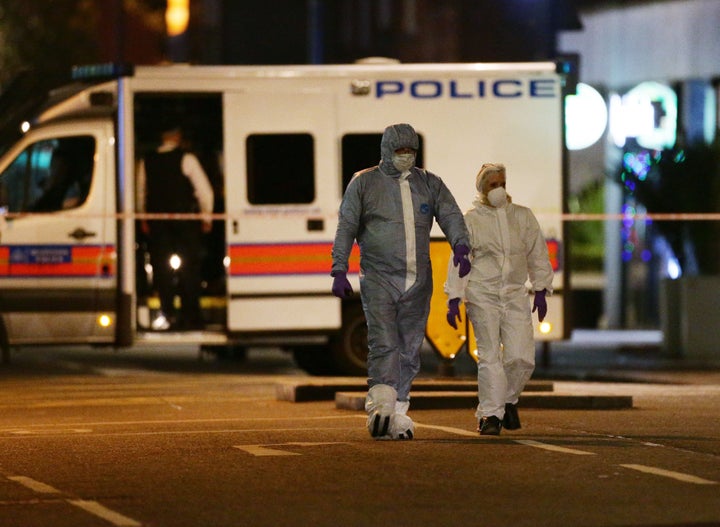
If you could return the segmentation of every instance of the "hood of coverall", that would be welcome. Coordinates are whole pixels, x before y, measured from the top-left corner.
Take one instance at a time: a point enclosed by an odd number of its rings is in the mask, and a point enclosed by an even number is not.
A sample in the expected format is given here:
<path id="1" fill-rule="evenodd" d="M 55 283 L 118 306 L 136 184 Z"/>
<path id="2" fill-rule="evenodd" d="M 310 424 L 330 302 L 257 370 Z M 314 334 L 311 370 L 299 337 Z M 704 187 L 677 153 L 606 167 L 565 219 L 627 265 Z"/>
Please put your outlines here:
<path id="1" fill-rule="evenodd" d="M 402 148 L 411 148 L 417 151 L 419 147 L 419 140 L 417 134 L 412 126 L 408 124 L 403 123 L 389 126 L 385 129 L 381 142 L 381 161 L 380 166 L 381 170 L 384 174 L 396 177 L 401 174 L 394 165 L 392 160 L 395 150 Z"/>
<path id="2" fill-rule="evenodd" d="M 499 171 L 506 172 L 505 166 L 503 164 L 493 163 L 484 163 L 476 177 L 476 185 L 477 193 L 473 202 L 474 207 L 478 208 L 484 205 L 492 207 L 486 194 L 482 192 L 486 180 L 490 175 Z M 512 197 L 507 193 L 507 202 L 512 204 Z"/>

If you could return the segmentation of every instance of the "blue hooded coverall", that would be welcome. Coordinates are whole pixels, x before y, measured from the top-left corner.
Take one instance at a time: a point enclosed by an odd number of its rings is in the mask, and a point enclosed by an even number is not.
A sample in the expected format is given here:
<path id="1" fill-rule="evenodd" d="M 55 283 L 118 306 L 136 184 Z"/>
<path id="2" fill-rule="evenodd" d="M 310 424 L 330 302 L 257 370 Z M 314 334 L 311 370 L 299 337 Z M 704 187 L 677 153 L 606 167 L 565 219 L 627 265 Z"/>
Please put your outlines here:
<path id="1" fill-rule="evenodd" d="M 431 229 L 435 218 L 453 248 L 460 243 L 467 245 L 469 239 L 463 216 L 453 196 L 438 176 L 414 166 L 403 175 L 393 164 L 393 153 L 400 148 L 418 149 L 418 136 L 410 124 L 396 124 L 386 128 L 381 141 L 381 161 L 379 165 L 356 173 L 346 189 L 339 211 L 339 219 L 332 254 L 332 272 L 347 272 L 349 256 L 355 239 L 360 247 L 360 285 L 362 302 L 368 328 L 368 385 L 386 384 L 397 390 L 397 401 L 408 401 L 412 382 L 420 369 L 420 350 L 424 337 L 433 286 L 429 247 Z"/>

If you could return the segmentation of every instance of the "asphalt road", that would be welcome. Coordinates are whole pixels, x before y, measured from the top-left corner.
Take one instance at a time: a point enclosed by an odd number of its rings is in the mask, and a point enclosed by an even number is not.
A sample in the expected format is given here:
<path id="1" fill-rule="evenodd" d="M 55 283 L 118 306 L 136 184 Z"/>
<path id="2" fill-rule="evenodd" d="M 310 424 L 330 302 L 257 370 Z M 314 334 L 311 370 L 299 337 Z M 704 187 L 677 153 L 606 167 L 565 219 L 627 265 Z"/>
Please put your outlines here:
<path id="1" fill-rule="evenodd" d="M 3 527 L 184 526 L 454 526 L 459 525 L 528 526 L 639 526 L 720 525 L 720 385 L 554 382 L 557 393 L 632 395 L 634 408 L 623 410 L 520 410 L 524 428 L 495 437 L 479 437 L 472 409 L 413 411 L 417 439 L 405 442 L 372 441 L 364 428 L 364 413 L 337 409 L 333 401 L 294 403 L 275 399 L 276 383 L 305 377 L 283 353 L 251 357 L 241 364 L 203 360 L 185 350 L 160 356 L 152 350 L 116 354 L 94 350 L 20 352 L 0 373 L 0 523 Z"/>

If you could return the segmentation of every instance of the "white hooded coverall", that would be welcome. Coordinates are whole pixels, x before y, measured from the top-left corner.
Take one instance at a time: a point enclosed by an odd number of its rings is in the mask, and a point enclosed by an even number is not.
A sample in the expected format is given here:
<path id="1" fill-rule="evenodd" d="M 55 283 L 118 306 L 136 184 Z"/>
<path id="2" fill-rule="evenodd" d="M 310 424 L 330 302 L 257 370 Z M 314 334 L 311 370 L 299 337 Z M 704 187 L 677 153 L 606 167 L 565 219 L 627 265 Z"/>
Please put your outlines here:
<path id="1" fill-rule="evenodd" d="M 546 242 L 535 217 L 530 209 L 510 202 L 498 209 L 476 200 L 475 207 L 464 214 L 470 238 L 472 269 L 466 277 L 460 279 L 451 262 L 445 289 L 449 299 L 460 298 L 465 300 L 469 319 L 475 332 L 478 355 L 478 403 L 477 418 L 494 415 L 503 420 L 505 403 L 516 404 L 521 393 L 534 370 L 535 358 L 530 302 L 526 285 L 528 277 L 534 291 L 547 290 L 549 295 L 552 291 L 553 272 L 549 259 Z"/>

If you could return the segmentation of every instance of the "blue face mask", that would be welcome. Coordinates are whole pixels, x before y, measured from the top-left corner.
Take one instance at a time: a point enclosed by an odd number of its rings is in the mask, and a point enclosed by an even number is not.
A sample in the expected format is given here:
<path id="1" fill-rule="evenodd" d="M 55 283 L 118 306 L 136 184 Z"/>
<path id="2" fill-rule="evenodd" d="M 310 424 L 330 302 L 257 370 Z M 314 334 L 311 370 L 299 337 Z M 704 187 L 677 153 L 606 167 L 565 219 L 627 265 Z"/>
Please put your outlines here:
<path id="1" fill-rule="evenodd" d="M 392 161 L 395 168 L 401 172 L 404 172 L 410 170 L 414 166 L 415 162 L 415 154 L 408 153 L 410 154 L 393 154 Z"/>

